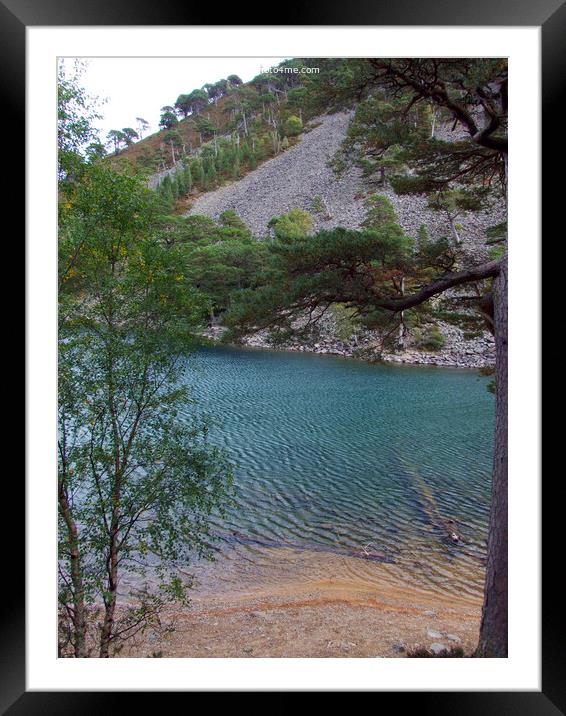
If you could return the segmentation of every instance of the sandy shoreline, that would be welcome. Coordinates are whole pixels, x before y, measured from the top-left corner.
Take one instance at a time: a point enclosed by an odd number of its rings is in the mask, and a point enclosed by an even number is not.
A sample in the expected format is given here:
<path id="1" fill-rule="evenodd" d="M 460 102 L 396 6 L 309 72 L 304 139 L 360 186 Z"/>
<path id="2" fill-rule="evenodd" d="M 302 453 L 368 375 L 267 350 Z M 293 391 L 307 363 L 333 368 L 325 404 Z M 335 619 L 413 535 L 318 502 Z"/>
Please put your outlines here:
<path id="1" fill-rule="evenodd" d="M 404 584 L 391 574 L 388 565 L 372 564 L 370 573 L 362 577 L 346 575 L 349 559 L 327 554 L 322 565 L 317 554 L 316 569 L 312 569 L 314 563 L 303 560 L 294 574 L 262 574 L 249 586 L 238 578 L 237 568 L 221 589 L 210 589 L 204 583 L 194 590 L 189 607 L 170 610 L 163 614 L 164 621 L 172 623 L 176 629 L 166 636 L 150 631 L 122 651 L 121 657 L 149 657 L 153 656 L 191 658 L 225 657 L 236 658 L 271 657 L 404 657 L 407 650 L 441 643 L 447 647 L 460 646 L 469 654 L 476 645 L 481 613 L 481 597 L 472 595 L 456 595 Z"/>

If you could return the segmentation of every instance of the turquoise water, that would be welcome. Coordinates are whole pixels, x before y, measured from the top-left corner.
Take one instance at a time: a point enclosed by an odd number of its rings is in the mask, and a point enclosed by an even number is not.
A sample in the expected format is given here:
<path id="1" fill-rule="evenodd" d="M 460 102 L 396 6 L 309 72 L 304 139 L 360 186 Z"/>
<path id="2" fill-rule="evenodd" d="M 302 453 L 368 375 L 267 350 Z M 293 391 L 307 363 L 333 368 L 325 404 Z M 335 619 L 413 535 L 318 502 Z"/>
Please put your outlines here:
<path id="1" fill-rule="evenodd" d="M 486 388 L 487 379 L 470 370 L 376 365 L 329 356 L 232 348 L 202 348 L 187 361 L 186 376 L 201 412 L 213 418 L 211 442 L 225 449 L 236 464 L 236 503 L 222 520 L 216 517 L 214 529 L 219 538 L 219 551 L 246 562 L 250 571 L 268 546 L 356 557 L 348 562 L 365 574 L 376 563 L 391 565 L 409 581 L 458 593 L 478 594 L 481 589 L 488 515 L 494 400 Z"/>

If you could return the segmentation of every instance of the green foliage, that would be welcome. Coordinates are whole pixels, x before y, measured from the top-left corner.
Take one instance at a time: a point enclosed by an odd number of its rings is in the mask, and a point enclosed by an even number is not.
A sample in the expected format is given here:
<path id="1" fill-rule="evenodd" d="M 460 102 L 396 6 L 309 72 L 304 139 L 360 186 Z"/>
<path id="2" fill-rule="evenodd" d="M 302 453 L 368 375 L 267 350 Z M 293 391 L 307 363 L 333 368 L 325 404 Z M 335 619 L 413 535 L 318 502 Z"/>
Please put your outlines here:
<path id="1" fill-rule="evenodd" d="M 256 277 L 260 269 L 264 252 L 264 246 L 256 241 L 254 245 L 233 241 L 196 248 L 189 256 L 188 272 L 194 285 L 207 295 L 214 309 L 222 311 L 226 309 L 230 302 L 230 296 L 233 291 L 253 286 Z"/>
<path id="2" fill-rule="evenodd" d="M 122 128 L 122 133 L 125 139 L 125 141 L 128 146 L 133 143 L 134 139 L 139 139 L 139 135 L 134 129 L 130 127 Z"/>
<path id="3" fill-rule="evenodd" d="M 312 209 L 317 213 L 322 213 L 325 211 L 322 199 L 323 198 L 319 195 L 315 195 L 312 200 Z"/>
<path id="4" fill-rule="evenodd" d="M 423 332 L 416 328 L 414 332 L 415 342 L 418 347 L 424 350 L 433 352 L 441 349 L 445 343 L 445 339 L 437 326 L 431 326 Z"/>
<path id="5" fill-rule="evenodd" d="M 119 130 L 110 130 L 107 134 L 107 142 L 113 146 L 115 155 L 119 153 L 121 146 L 127 144 L 127 138 L 123 131 Z"/>
<path id="6" fill-rule="evenodd" d="M 479 211 L 483 205 L 482 200 L 485 196 L 485 192 L 478 190 L 473 191 L 461 189 L 454 189 L 441 191 L 428 197 L 428 207 L 436 211 L 442 211 L 453 216 L 457 216 L 466 211 Z"/>
<path id="7" fill-rule="evenodd" d="M 491 260 L 497 260 L 501 258 L 505 255 L 506 251 L 506 247 L 503 245 L 496 245 L 498 246 L 493 246 L 489 248 L 488 255 Z"/>
<path id="8" fill-rule="evenodd" d="M 430 241 L 430 237 L 427 226 L 425 224 L 421 224 L 418 231 L 417 238 L 417 246 L 426 246 Z"/>
<path id="9" fill-rule="evenodd" d="M 162 214 L 157 217 L 152 226 L 153 234 L 155 238 L 168 245 L 181 244 L 191 244 L 206 243 L 217 240 L 219 228 L 213 220 L 208 217 L 199 215 L 182 216 L 167 214 Z"/>
<path id="10" fill-rule="evenodd" d="M 189 165 L 195 185 L 201 189 L 204 187 L 205 182 L 205 178 L 203 166 L 202 162 L 198 159 L 194 159 L 190 161 Z"/>
<path id="11" fill-rule="evenodd" d="M 224 210 L 219 217 L 219 222 L 222 228 L 221 234 L 224 240 L 228 238 L 236 238 L 248 240 L 252 238 L 251 231 L 244 221 L 232 210 Z"/>
<path id="12" fill-rule="evenodd" d="M 418 132 L 410 116 L 405 118 L 398 117 L 400 101 L 385 100 L 382 95 L 375 95 L 357 105 L 354 117 L 348 128 L 347 136 L 331 165 L 338 172 L 343 171 L 348 165 L 355 164 L 361 167 L 366 178 L 376 175 L 381 183 L 386 175 L 401 171 L 404 167 L 402 145 L 411 142 Z"/>
<path id="13" fill-rule="evenodd" d="M 200 134 L 204 140 L 208 139 L 214 136 L 216 129 L 215 127 L 209 119 L 201 115 L 198 115 L 192 120 L 194 124 L 196 131 L 200 133 Z"/>
<path id="14" fill-rule="evenodd" d="M 283 240 L 290 240 L 305 237 L 312 231 L 313 223 L 311 216 L 306 210 L 295 208 L 284 214 L 278 217 L 274 217 L 269 221 L 268 226 L 273 229 L 276 238 Z"/>
<path id="15" fill-rule="evenodd" d="M 493 226 L 488 227 L 485 233 L 488 239 L 486 243 L 490 244 L 506 242 L 507 238 L 507 220 L 504 220 Z"/>
<path id="16" fill-rule="evenodd" d="M 216 228 L 216 225 L 214 221 L 208 217 L 199 215 L 192 215 L 184 218 L 184 224 L 187 230 L 187 240 L 194 242 L 212 239 Z"/>
<path id="17" fill-rule="evenodd" d="M 57 94 L 57 101 L 58 113 L 57 120 L 58 142 L 58 170 L 60 179 L 68 178 L 79 173 L 84 165 L 83 148 L 90 143 L 100 146 L 96 132 L 93 127 L 93 122 L 101 117 L 96 108 L 96 101 L 88 96 L 86 92 L 80 85 L 80 79 L 85 69 L 84 65 L 77 61 L 71 69 L 61 60 L 58 65 Z"/>
<path id="18" fill-rule="evenodd" d="M 366 199 L 365 204 L 367 210 L 365 218 L 362 222 L 362 226 L 368 229 L 378 229 L 383 225 L 388 223 L 395 222 L 396 218 L 394 207 L 387 197 L 380 195 L 372 195 Z"/>
<path id="19" fill-rule="evenodd" d="M 240 160 L 239 153 L 235 153 L 232 166 L 232 170 L 231 174 L 233 179 L 236 180 L 240 178 Z"/>
<path id="20" fill-rule="evenodd" d="M 175 109 L 183 115 L 183 117 L 187 117 L 192 110 L 192 106 L 191 99 L 189 94 L 180 94 L 174 104 Z"/>
<path id="21" fill-rule="evenodd" d="M 194 89 L 189 95 L 190 108 L 193 113 L 197 114 L 208 105 L 208 95 L 204 90 L 200 89 Z"/>
<path id="22" fill-rule="evenodd" d="M 298 87 L 288 91 L 287 95 L 287 99 L 290 107 L 294 109 L 302 107 L 307 97 L 307 89 L 304 87 Z"/>
<path id="23" fill-rule="evenodd" d="M 330 310 L 335 323 L 335 329 L 334 333 L 339 340 L 346 342 L 351 339 L 354 334 L 359 330 L 362 324 L 356 314 L 355 310 L 347 307 L 342 304 L 336 303 L 331 306 Z"/>
<path id="24" fill-rule="evenodd" d="M 99 657 L 114 654 L 123 640 L 159 620 L 159 613 L 168 601 L 185 601 L 190 582 L 180 581 L 176 564 L 192 555 L 212 557 L 208 515 L 226 501 L 232 474 L 224 455 L 208 444 L 206 425 L 196 419 L 180 422 L 179 411 L 186 412 L 190 400 L 186 390 L 179 386 L 183 355 L 191 348 L 191 333 L 202 320 L 207 301 L 190 282 L 181 248 L 163 241 L 158 198 L 140 181 L 96 164 L 84 170 L 71 200 L 60 205 L 59 276 L 59 551 L 60 654 L 88 657 L 97 638 Z M 124 574 L 136 574 L 141 587 L 129 593 L 129 605 L 117 612 L 118 591 Z M 160 587 L 144 586 L 150 562 Z M 101 611 L 100 630 L 90 617 Z"/>
<path id="25" fill-rule="evenodd" d="M 176 127 L 178 124 L 178 119 L 176 115 L 173 107 L 169 106 L 164 106 L 161 111 L 162 112 L 159 123 L 159 126 L 164 129 L 170 129 Z"/>
<path id="26" fill-rule="evenodd" d="M 392 175 L 399 175 L 407 169 L 412 171 L 396 183 L 403 192 L 426 193 L 447 188 L 453 183 L 502 189 L 505 183 L 505 167 L 504 154 L 507 149 L 507 62 L 503 59 L 443 59 L 424 58 L 402 59 L 371 58 L 320 61 L 321 73 L 305 81 L 310 100 L 321 110 L 350 108 L 357 103 L 356 113 L 344 144 L 341 159 L 342 167 L 364 160 L 366 169 L 371 173 L 371 164 L 381 173 L 385 157 L 393 162 Z M 434 116 L 463 129 L 465 134 L 457 133 L 454 141 L 442 141 L 433 136 L 432 123 Z"/>
<path id="27" fill-rule="evenodd" d="M 216 185 L 217 177 L 217 173 L 215 164 L 213 156 L 207 154 L 203 154 L 202 160 L 203 172 L 203 188 L 211 188 Z"/>
<path id="28" fill-rule="evenodd" d="M 187 191 L 187 193 L 190 193 L 193 185 L 193 181 L 191 169 L 190 165 L 187 161 L 184 166 L 184 180 Z"/>
<path id="29" fill-rule="evenodd" d="M 390 177 L 390 184 L 398 195 L 409 195 L 424 194 L 442 190 L 445 185 L 442 181 L 431 176 L 407 175 L 394 175 Z"/>
<path id="30" fill-rule="evenodd" d="M 284 135 L 288 137 L 293 137 L 299 135 L 303 128 L 302 122 L 298 116 L 290 115 L 286 120 L 283 126 Z"/>
<path id="31" fill-rule="evenodd" d="M 107 153 L 104 145 L 100 141 L 96 141 L 89 144 L 86 148 L 85 152 L 87 160 L 91 163 L 93 163 L 105 157 Z"/>
<path id="32" fill-rule="evenodd" d="M 264 269 L 267 251 L 264 243 L 254 239 L 245 223 L 232 211 L 224 211 L 220 217 L 219 225 L 206 217 L 190 216 L 187 220 L 192 220 L 200 229 L 198 239 L 186 244 L 184 248 L 183 258 L 191 281 L 207 298 L 210 312 L 225 311 L 230 305 L 233 291 L 255 288 Z"/>
<path id="33" fill-rule="evenodd" d="M 249 143 L 245 142 L 242 147 L 241 152 L 242 160 L 246 165 L 248 169 L 252 170 L 257 167 L 257 161 L 254 153 L 252 148 L 250 147 Z"/>
<path id="34" fill-rule="evenodd" d="M 450 271 L 454 267 L 456 260 L 456 253 L 450 241 L 444 236 L 437 239 L 431 239 L 426 227 L 423 223 L 419 228 L 416 246 L 416 253 L 415 258 L 419 265 L 424 269 L 440 269 Z"/>
<path id="35" fill-rule="evenodd" d="M 309 235 L 304 232 L 282 233 L 268 244 L 268 266 L 262 278 L 262 285 L 253 291 L 241 291 L 235 296 L 225 321 L 237 332 L 265 324 L 282 326 L 288 329 L 293 319 L 305 310 L 318 309 L 337 303 L 343 304 L 345 309 L 356 309 L 365 325 L 376 325 L 387 314 L 379 310 L 379 298 L 400 295 L 395 279 L 412 265 L 412 239 L 406 237 L 396 221 L 384 221 L 370 229 L 360 231 L 338 228 Z"/>
<path id="36" fill-rule="evenodd" d="M 505 254 L 507 242 L 507 219 L 495 225 L 490 227 L 486 230 L 487 244 L 490 248 L 488 254 L 491 260 L 496 260 L 500 258 Z"/>

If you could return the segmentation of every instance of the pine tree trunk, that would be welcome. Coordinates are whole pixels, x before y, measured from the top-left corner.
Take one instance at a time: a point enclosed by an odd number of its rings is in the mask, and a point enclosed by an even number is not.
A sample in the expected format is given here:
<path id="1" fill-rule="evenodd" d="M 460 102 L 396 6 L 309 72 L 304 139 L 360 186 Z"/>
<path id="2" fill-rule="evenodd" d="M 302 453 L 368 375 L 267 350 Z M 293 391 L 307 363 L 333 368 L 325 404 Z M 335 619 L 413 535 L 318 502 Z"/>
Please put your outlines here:
<path id="1" fill-rule="evenodd" d="M 507 421 L 508 403 L 507 387 L 508 341 L 507 316 L 507 257 L 503 258 L 499 275 L 494 282 L 494 315 L 496 350 L 496 407 L 494 455 L 486 579 L 479 644 L 476 653 L 477 657 L 507 657 L 508 647 L 508 477 L 507 471 L 508 463 L 507 453 L 508 449 Z"/>
<path id="2" fill-rule="evenodd" d="M 398 338 L 398 343 L 399 347 L 404 348 L 404 343 L 405 331 L 404 316 L 405 312 L 401 310 L 400 315 L 400 320 Z M 405 277 L 403 276 L 400 283 L 400 295 L 403 296 L 405 295 Z"/>

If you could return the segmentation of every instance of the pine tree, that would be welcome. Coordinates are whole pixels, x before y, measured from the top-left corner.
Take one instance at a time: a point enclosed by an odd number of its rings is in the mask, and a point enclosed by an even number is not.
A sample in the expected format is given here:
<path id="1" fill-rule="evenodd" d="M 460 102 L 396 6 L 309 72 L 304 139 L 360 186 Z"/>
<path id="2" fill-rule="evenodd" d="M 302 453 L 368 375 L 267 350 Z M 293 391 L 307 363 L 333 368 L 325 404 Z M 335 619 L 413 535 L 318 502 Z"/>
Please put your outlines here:
<path id="1" fill-rule="evenodd" d="M 203 168 L 202 163 L 200 159 L 194 159 L 191 169 L 194 183 L 199 189 L 204 189 L 204 180 L 205 180 Z"/>
<path id="2" fill-rule="evenodd" d="M 184 170 L 179 170 L 175 173 L 178 190 L 178 194 L 180 198 L 186 195 L 187 191 L 185 180 L 185 175 Z"/>
<path id="3" fill-rule="evenodd" d="M 192 188 L 192 175 L 190 165 L 187 161 L 184 168 L 184 179 L 187 193 L 190 193 Z"/>

